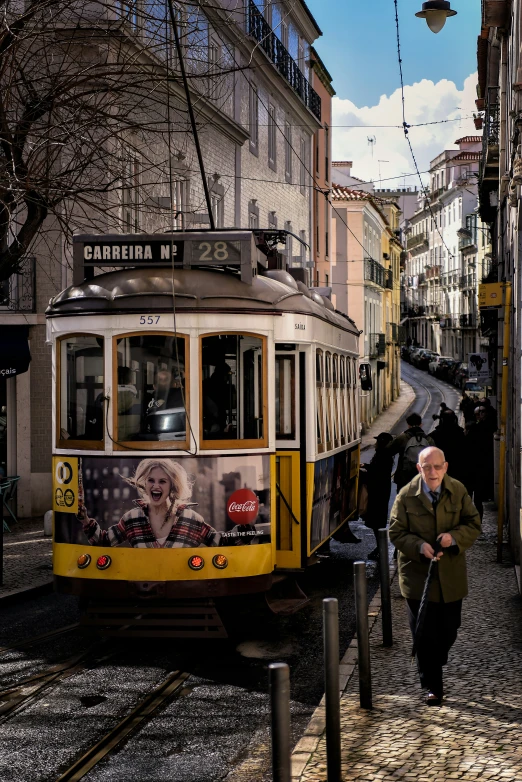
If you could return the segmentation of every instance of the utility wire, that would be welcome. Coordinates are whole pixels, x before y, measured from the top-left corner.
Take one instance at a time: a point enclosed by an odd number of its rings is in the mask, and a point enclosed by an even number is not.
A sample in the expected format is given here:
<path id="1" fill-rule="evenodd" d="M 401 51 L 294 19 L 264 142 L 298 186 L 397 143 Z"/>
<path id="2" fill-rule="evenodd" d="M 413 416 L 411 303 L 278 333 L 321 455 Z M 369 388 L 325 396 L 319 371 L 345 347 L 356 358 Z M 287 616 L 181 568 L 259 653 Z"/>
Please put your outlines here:
<path id="1" fill-rule="evenodd" d="M 403 76 L 399 26 L 398 7 L 398 0 L 393 0 L 394 3 L 398 60 L 401 89 L 401 96 L 403 123 L 403 132 L 410 151 L 414 166 L 422 187 L 422 191 L 425 192 L 425 187 L 422 180 L 409 135 L 409 128 L 413 127 L 407 123 L 405 109 L 404 81 Z M 430 202 L 428 198 L 427 202 L 428 208 L 435 226 L 443 245 L 446 249 L 450 259 L 454 259 L 455 255 L 451 251 L 447 245 L 440 231 L 437 220 L 432 210 Z"/>

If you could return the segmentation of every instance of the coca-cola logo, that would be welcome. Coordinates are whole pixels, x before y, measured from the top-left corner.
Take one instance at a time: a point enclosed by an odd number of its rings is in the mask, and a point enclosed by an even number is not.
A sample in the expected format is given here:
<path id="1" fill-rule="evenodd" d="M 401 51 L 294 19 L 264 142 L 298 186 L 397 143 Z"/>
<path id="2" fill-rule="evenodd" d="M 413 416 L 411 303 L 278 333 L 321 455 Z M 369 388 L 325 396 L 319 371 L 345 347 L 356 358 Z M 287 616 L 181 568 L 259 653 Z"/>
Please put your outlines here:
<path id="1" fill-rule="evenodd" d="M 255 521 L 257 517 L 259 509 L 259 502 L 257 496 L 249 489 L 241 489 L 234 492 L 230 497 L 227 504 L 227 512 L 229 517 L 234 524 L 249 524 Z"/>

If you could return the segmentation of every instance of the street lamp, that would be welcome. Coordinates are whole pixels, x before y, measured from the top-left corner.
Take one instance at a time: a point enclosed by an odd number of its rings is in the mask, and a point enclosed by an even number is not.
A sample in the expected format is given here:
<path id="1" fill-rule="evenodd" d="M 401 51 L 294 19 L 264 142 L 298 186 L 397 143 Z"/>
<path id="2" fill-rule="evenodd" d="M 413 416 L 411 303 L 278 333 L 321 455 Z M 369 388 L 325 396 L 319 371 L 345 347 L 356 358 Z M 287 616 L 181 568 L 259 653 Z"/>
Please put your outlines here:
<path id="1" fill-rule="evenodd" d="M 444 27 L 447 17 L 456 15 L 458 13 L 450 8 L 450 3 L 446 0 L 428 0 L 428 2 L 423 2 L 422 6 L 422 10 L 416 13 L 416 17 L 425 18 L 430 30 L 434 33 L 438 33 Z"/>

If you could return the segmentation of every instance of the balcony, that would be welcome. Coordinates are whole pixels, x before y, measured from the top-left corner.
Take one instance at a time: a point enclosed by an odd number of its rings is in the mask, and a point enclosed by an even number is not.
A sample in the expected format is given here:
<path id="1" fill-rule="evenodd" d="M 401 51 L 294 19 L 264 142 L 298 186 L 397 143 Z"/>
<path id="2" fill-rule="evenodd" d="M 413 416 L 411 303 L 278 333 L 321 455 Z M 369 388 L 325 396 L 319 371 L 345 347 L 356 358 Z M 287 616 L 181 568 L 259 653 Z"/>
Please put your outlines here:
<path id="1" fill-rule="evenodd" d="M 476 276 L 473 272 L 465 275 L 461 275 L 459 281 L 459 288 L 463 289 L 476 288 Z"/>
<path id="2" fill-rule="evenodd" d="M 436 201 L 440 196 L 441 194 L 445 192 L 446 188 L 445 186 L 437 188 L 430 193 L 430 200 L 432 203 Z"/>
<path id="3" fill-rule="evenodd" d="M 421 233 L 411 236 L 407 240 L 407 249 L 412 250 L 420 247 L 423 245 L 428 245 L 428 240 L 427 236 L 425 232 L 421 232 Z"/>
<path id="4" fill-rule="evenodd" d="M 397 344 L 399 340 L 399 328 L 398 324 L 394 323 L 386 323 L 386 342 L 389 344 Z"/>
<path id="5" fill-rule="evenodd" d="M 425 316 L 425 307 L 421 305 L 414 305 L 410 306 L 402 307 L 401 312 L 401 317 L 404 318 L 406 317 L 411 318 L 421 317 Z"/>
<path id="6" fill-rule="evenodd" d="M 477 235 L 473 236 L 470 231 L 470 235 L 460 236 L 458 244 L 459 250 L 470 249 L 477 250 L 477 241 L 476 236 Z"/>
<path id="7" fill-rule="evenodd" d="M 7 280 L 0 282 L 0 312 L 15 313 L 30 313 L 35 312 L 36 300 L 36 266 L 34 257 L 27 257 L 22 261 L 20 271 L 14 274 Z"/>
<path id="8" fill-rule="evenodd" d="M 440 275 L 440 282 L 441 286 L 446 287 L 459 284 L 459 275 L 457 271 L 453 271 L 451 272 L 445 272 Z"/>
<path id="9" fill-rule="evenodd" d="M 393 274 L 391 269 L 386 269 L 379 263 L 370 258 L 364 258 L 364 279 L 367 281 L 372 282 L 382 288 L 393 289 Z"/>
<path id="10" fill-rule="evenodd" d="M 247 33 L 255 39 L 270 60 L 310 111 L 321 121 L 321 100 L 287 50 L 275 34 L 254 2 L 250 0 L 248 5 L 247 28 Z"/>
<path id="11" fill-rule="evenodd" d="M 500 116 L 500 102 L 499 87 L 488 87 L 485 108 L 482 150 L 482 179 L 498 179 L 499 167 Z"/>
<path id="12" fill-rule="evenodd" d="M 420 273 L 418 276 L 418 284 L 419 286 L 428 284 L 427 283 L 426 273 Z"/>
<path id="13" fill-rule="evenodd" d="M 385 334 L 381 333 L 370 333 L 369 338 L 369 358 L 377 358 L 386 354 L 386 339 Z"/>
<path id="14" fill-rule="evenodd" d="M 436 266 L 431 266 L 426 269 L 426 278 L 429 279 L 435 279 L 440 277 L 441 270 L 441 266 L 439 265 L 434 265 Z"/>
<path id="15" fill-rule="evenodd" d="M 456 319 L 450 316 L 441 316 L 440 321 L 440 329 L 456 328 Z"/>
<path id="16" fill-rule="evenodd" d="M 467 314 L 460 314 L 459 319 L 460 328 L 477 328 L 477 319 L 475 313 L 469 313 Z"/>

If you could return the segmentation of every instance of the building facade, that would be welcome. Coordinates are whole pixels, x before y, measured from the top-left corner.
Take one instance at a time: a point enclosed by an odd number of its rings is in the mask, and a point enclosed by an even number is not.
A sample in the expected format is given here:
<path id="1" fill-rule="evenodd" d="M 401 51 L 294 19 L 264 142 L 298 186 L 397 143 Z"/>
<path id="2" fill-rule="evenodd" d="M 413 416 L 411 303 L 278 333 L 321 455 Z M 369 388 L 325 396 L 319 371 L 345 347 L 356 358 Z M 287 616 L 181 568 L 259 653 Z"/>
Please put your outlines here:
<path id="1" fill-rule="evenodd" d="M 457 140 L 458 149 L 444 151 L 430 163 L 430 187 L 418 195 L 417 208 L 412 216 L 403 223 L 407 252 L 402 284 L 402 316 L 410 341 L 444 355 L 466 361 L 469 353 L 480 351 L 482 344 L 478 306 L 478 284 L 484 274 L 489 240 L 487 226 L 482 225 L 477 208 L 477 184 L 482 136 L 467 136 Z"/>
<path id="2" fill-rule="evenodd" d="M 360 359 L 372 366 L 373 389 L 361 396 L 361 420 L 364 428 L 398 396 L 400 379 L 398 347 L 398 331 L 400 302 L 399 279 L 400 245 L 392 225 L 398 224 L 399 209 L 395 204 L 374 198 L 371 194 L 334 184 L 332 194 L 332 297 L 335 307 L 350 316 L 363 333 L 364 338 L 360 340 Z"/>
<path id="3" fill-rule="evenodd" d="M 22 517 L 42 514 L 51 507 L 52 387 L 50 350 L 46 343 L 45 312 L 49 299 L 72 282 L 71 234 L 91 232 L 137 233 L 209 226 L 209 218 L 177 62 L 165 15 L 155 20 L 155 7 L 129 16 L 123 5 L 97 6 L 100 18 L 93 21 L 92 8 L 86 3 L 85 17 L 69 19 L 77 33 L 84 23 L 104 30 L 101 44 L 94 34 L 81 41 L 84 62 L 98 62 L 101 56 L 129 67 L 133 75 L 126 93 L 122 88 L 118 100 L 134 106 L 133 119 L 138 115 L 134 91 L 155 80 L 147 94 L 154 103 L 141 103 L 144 117 L 153 117 L 153 132 L 114 123 L 115 130 L 107 144 L 107 151 L 115 147 L 113 171 L 103 154 L 97 164 L 108 166 L 100 175 L 114 182 L 112 190 L 86 209 L 81 203 L 63 202 L 61 213 L 47 218 L 18 272 L 0 284 L 0 333 L 12 354 L 14 333 L 21 344 L 29 344 L 32 360 L 27 371 L 0 378 L 0 470 L 7 475 L 19 475 L 18 514 Z M 295 235 L 283 248 L 288 266 L 311 268 L 313 137 L 321 127 L 321 99 L 311 84 L 310 47 L 321 32 L 304 3 L 259 5 L 248 1 L 240 12 L 218 2 L 192 14 L 180 15 L 180 33 L 194 105 L 215 227 L 286 229 Z M 68 234 L 63 231 L 62 213 L 67 215 Z M 144 79 L 135 78 L 140 68 Z M 107 30 L 115 32 L 113 41 Z"/>

